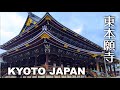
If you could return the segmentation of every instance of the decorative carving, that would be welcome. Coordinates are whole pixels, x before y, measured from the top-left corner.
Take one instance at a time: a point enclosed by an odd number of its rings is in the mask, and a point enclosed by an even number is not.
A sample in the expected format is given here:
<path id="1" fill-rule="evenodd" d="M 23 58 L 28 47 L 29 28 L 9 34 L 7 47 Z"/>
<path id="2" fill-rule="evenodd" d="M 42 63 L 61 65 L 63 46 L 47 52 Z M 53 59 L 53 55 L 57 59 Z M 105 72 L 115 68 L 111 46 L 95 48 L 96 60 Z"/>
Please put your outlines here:
<path id="1" fill-rule="evenodd" d="M 26 24 L 26 26 L 30 26 L 31 22 L 32 24 L 32 19 L 30 18 L 28 18 L 28 20 Z"/>
<path id="2" fill-rule="evenodd" d="M 30 52 L 27 52 L 26 55 L 30 55 Z"/>
<path id="3" fill-rule="evenodd" d="M 73 56 L 77 56 L 77 54 L 73 53 Z"/>
<path id="4" fill-rule="evenodd" d="M 33 51 L 36 53 L 39 53 L 39 50 L 37 49 Z"/>
<path id="5" fill-rule="evenodd" d="M 58 53 L 62 53 L 63 51 L 64 50 L 58 49 Z"/>
<path id="6" fill-rule="evenodd" d="M 47 44 L 43 46 L 45 47 L 45 53 L 50 53 L 50 46 L 51 45 Z"/>
<path id="7" fill-rule="evenodd" d="M 69 55 L 71 53 L 67 51 L 66 50 L 66 54 Z"/>
<path id="8" fill-rule="evenodd" d="M 42 30 L 48 31 L 47 30 L 47 26 L 45 24 L 43 27 L 42 25 Z"/>
<path id="9" fill-rule="evenodd" d="M 45 40 L 45 38 L 49 39 L 51 37 L 47 34 L 45 33 L 41 35 L 40 38 L 43 39 L 44 38 Z"/>
<path id="10" fill-rule="evenodd" d="M 46 16 L 45 18 L 46 20 L 50 20 L 51 22 L 51 17 L 50 16 Z"/>
<path id="11" fill-rule="evenodd" d="M 20 53 L 20 57 L 23 57 L 22 53 L 21 55 Z"/>
<path id="12" fill-rule="evenodd" d="M 47 21 L 47 25 L 49 25 L 49 21 Z"/>

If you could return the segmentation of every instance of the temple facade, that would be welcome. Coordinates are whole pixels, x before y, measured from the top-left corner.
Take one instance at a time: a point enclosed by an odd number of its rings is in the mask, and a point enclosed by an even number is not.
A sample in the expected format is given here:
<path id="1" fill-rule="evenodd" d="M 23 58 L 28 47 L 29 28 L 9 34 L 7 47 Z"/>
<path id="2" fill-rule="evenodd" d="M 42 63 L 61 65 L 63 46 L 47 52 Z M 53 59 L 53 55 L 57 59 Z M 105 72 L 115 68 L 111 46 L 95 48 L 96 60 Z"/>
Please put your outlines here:
<path id="1" fill-rule="evenodd" d="M 0 49 L 6 50 L 6 52 L 1 54 L 0 56 L 3 60 L 5 63 L 2 64 L 2 75 L 5 75 L 8 67 L 38 67 L 42 66 L 46 68 L 48 70 L 52 67 L 84 67 L 88 70 L 96 70 L 100 72 L 105 72 L 106 69 L 105 68 L 104 60 L 103 55 L 104 57 L 104 52 L 103 48 L 89 40 L 82 36 L 76 33 L 63 25 L 56 20 L 48 13 L 47 13 L 41 18 L 30 12 L 22 29 L 18 35 L 4 44 L 0 46 Z M 107 67 L 110 72 L 115 74 L 115 68 L 114 68 L 117 62 L 117 60 L 114 60 L 114 62 L 110 64 L 109 63 L 105 63 L 107 64 Z M 114 70 L 111 69 L 113 68 Z"/>

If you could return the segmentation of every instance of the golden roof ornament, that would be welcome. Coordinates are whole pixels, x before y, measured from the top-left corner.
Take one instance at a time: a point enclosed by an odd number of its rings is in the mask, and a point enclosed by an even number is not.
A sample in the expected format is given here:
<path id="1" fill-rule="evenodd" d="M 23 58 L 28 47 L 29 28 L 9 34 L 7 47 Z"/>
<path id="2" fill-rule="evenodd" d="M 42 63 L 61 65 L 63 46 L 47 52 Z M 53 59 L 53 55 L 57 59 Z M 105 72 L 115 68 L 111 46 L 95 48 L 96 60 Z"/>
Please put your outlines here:
<path id="1" fill-rule="evenodd" d="M 68 45 L 66 44 L 63 45 L 65 46 L 63 47 L 68 48 Z"/>
<path id="2" fill-rule="evenodd" d="M 77 36 L 79 35 L 75 33 L 74 36 L 78 37 Z"/>
<path id="3" fill-rule="evenodd" d="M 32 24 L 32 19 L 30 18 L 28 18 L 28 20 L 26 24 L 26 26 L 30 26 L 31 22 Z"/>
<path id="4" fill-rule="evenodd" d="M 66 28 L 62 28 L 62 30 L 67 31 L 67 29 Z"/>
<path id="5" fill-rule="evenodd" d="M 45 38 L 49 39 L 51 37 L 47 34 L 45 33 L 41 35 L 40 38 L 43 39 L 44 38 L 45 40 Z"/>
<path id="6" fill-rule="evenodd" d="M 31 31 L 29 30 L 26 32 L 29 33 Z"/>
<path id="7" fill-rule="evenodd" d="M 80 49 L 77 49 L 77 52 L 80 52 Z"/>
<path id="8" fill-rule="evenodd" d="M 25 31 L 25 29 L 23 29 L 22 32 L 23 34 Z"/>
<path id="9" fill-rule="evenodd" d="M 51 21 L 51 17 L 50 16 L 46 16 L 45 19 Z"/>
<path id="10" fill-rule="evenodd" d="M 104 54 L 101 54 L 101 56 L 104 56 Z"/>
<path id="11" fill-rule="evenodd" d="M 24 45 L 27 47 L 30 46 L 28 43 Z"/>
<path id="12" fill-rule="evenodd" d="M 37 22 L 35 21 L 33 22 L 34 26 Z"/>
<path id="13" fill-rule="evenodd" d="M 99 56 L 97 54 L 93 54 L 90 56 L 94 57 Z"/>
<path id="14" fill-rule="evenodd" d="M 35 25 L 35 28 L 39 27 L 37 26 L 39 25 Z"/>

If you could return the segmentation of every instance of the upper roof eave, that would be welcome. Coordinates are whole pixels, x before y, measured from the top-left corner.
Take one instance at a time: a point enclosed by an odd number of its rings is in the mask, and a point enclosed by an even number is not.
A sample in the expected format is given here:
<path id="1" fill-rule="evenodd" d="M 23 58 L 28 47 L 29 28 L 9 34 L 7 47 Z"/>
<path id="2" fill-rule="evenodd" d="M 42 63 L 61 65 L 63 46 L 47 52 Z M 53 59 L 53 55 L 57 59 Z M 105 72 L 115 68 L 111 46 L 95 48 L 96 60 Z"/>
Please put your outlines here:
<path id="1" fill-rule="evenodd" d="M 60 23 L 55 19 L 47 12 L 37 23 L 38 24 L 44 19 L 45 19 L 46 16 L 50 16 L 52 19 L 53 20 L 59 25 L 65 28 L 70 31 L 70 32 L 74 34 L 78 34 L 78 36 L 84 39 L 85 39 L 94 45 L 102 49 L 104 49 L 102 47 L 98 45 L 84 37 L 73 31 Z M 12 39 L 4 44 L 2 46 L 1 44 L 1 49 L 5 49 L 4 48 L 3 46 L 11 41 L 19 36 L 18 34 L 17 36 Z M 30 13 L 29 13 L 27 18 L 32 14 Z M 33 27 L 32 25 L 31 27 Z M 26 21 L 27 21 L 27 20 L 26 19 Z M 22 27 L 22 29 L 23 29 L 23 28 Z M 31 29 L 31 28 L 30 27 L 30 29 Z"/>
<path id="2" fill-rule="evenodd" d="M 24 27 L 29 17 L 31 18 L 38 22 L 40 21 L 41 18 L 32 13 L 30 12 L 28 12 L 28 15 L 26 20 L 19 34 L 13 38 L 2 45 L 1 44 L 0 49 L 6 50 L 8 50 L 4 48 L 6 44 L 8 44 L 17 38 L 18 38 Z M 38 20 L 35 20 L 36 19 L 31 16 L 35 15 L 33 16 L 36 17 L 36 18 L 40 20 L 37 21 Z M 30 25 L 30 27 L 31 27 L 31 26 Z"/>
<path id="3" fill-rule="evenodd" d="M 77 33 L 65 26 L 59 22 L 48 13 L 50 12 L 47 12 L 43 18 L 43 20 L 46 16 L 50 16 L 52 19 L 53 20 L 59 25 L 63 27 L 64 28 L 65 28 L 70 32 L 73 34 L 77 34 L 78 36 L 84 40 L 84 38 L 87 42 L 88 41 L 97 47 L 102 48 L 100 49 L 104 49 L 102 47 L 91 41 Z"/>

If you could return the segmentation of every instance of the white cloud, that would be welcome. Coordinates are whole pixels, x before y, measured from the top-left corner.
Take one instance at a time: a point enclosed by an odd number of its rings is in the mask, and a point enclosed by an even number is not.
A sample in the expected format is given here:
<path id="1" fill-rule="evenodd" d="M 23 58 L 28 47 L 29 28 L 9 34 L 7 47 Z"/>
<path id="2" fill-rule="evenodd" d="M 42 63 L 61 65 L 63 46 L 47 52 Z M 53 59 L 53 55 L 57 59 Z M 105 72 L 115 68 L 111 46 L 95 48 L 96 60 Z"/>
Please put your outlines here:
<path id="1" fill-rule="evenodd" d="M 78 19 L 79 17 L 79 15 L 72 13 L 71 14 L 69 18 L 71 18 L 68 20 L 70 20 L 68 24 L 69 24 L 70 28 L 75 32 L 79 34 L 81 34 L 83 29 L 84 29 L 84 26 L 85 24 L 83 20 Z"/>
<path id="2" fill-rule="evenodd" d="M 20 31 L 24 24 L 25 20 L 25 18 L 20 15 L 18 14 L 20 13 L 14 12 L 0 12 L 0 44 L 3 44 L 11 39 L 17 35 L 18 35 Z"/>
<path id="3" fill-rule="evenodd" d="M 6 52 L 6 50 L 4 50 L 0 49 L 0 54 Z"/>
<path id="4" fill-rule="evenodd" d="M 80 27 L 73 29 L 73 31 L 79 34 L 81 34 L 83 29 L 83 26 L 80 26 Z"/>

